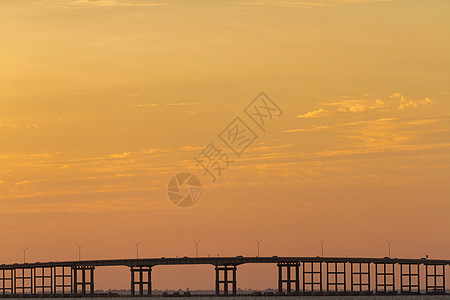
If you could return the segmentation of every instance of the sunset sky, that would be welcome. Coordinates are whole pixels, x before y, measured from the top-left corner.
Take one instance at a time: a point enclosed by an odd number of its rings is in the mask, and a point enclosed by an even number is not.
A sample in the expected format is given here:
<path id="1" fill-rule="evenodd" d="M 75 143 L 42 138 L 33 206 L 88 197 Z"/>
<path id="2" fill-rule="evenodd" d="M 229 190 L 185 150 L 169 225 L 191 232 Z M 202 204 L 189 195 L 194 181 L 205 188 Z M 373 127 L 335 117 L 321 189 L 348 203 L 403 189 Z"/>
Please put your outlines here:
<path id="1" fill-rule="evenodd" d="M 26 261 L 76 260 L 80 243 L 84 259 L 135 258 L 135 242 L 140 241 L 140 257 L 195 256 L 195 240 L 200 240 L 199 256 L 256 256 L 256 239 L 262 239 L 261 256 L 319 256 L 321 239 L 325 239 L 325 256 L 387 256 L 386 240 L 392 240 L 393 257 L 450 258 L 450 0 L 286 0 L 0 0 L 0 264 L 23 261 L 21 248 L 28 248 Z M 154 288 L 213 288 L 213 266 L 157 267 L 153 273 Z M 180 172 L 193 172 L 203 184 L 203 194 L 196 205 L 179 209 L 167 197 L 168 180 Z M 228 150 L 218 136 L 238 116 L 259 136 L 239 158 Z M 214 184 L 194 160 L 212 140 L 228 152 L 231 163 Z M 268 123 L 264 132 L 244 114 L 244 109 L 263 90 L 284 112 Z M 242 266 L 238 268 L 238 288 L 276 287 L 276 266 Z M 96 288 L 129 287 L 128 268 L 97 269 Z"/>

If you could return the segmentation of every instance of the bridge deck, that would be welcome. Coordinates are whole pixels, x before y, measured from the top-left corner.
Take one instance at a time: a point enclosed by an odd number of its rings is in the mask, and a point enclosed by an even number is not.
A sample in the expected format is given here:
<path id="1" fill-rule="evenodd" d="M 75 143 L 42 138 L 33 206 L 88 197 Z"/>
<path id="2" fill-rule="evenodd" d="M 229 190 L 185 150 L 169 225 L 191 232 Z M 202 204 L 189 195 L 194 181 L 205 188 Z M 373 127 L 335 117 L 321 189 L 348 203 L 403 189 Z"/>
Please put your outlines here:
<path id="1" fill-rule="evenodd" d="M 201 257 L 195 258 L 191 257 L 177 258 L 154 258 L 132 259 L 89 260 L 52 262 L 40 262 L 20 264 L 4 264 L 0 265 L 0 270 L 6 269 L 27 268 L 44 267 L 67 266 L 129 266 L 127 267 L 144 266 L 173 265 L 194 265 L 207 264 L 215 266 L 228 265 L 238 265 L 252 263 L 273 263 L 275 264 L 283 262 L 337 262 L 360 263 L 383 263 L 406 264 L 421 264 L 446 265 L 450 265 L 450 260 L 420 259 L 381 258 L 367 258 L 345 257 L 279 257 L 275 256 L 271 257 L 248 257 L 238 256 L 236 257 Z"/>

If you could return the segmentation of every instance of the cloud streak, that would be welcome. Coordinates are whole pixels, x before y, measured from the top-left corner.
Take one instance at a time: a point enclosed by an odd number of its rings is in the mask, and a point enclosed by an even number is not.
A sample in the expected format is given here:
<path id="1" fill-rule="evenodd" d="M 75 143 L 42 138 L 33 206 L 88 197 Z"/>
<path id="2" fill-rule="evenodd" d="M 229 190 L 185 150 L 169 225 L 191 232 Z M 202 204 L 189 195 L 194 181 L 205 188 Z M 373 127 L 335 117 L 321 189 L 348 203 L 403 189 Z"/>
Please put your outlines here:
<path id="1" fill-rule="evenodd" d="M 141 108 L 150 107 L 161 107 L 168 106 L 166 107 L 181 106 L 193 106 L 202 104 L 199 102 L 179 102 L 177 103 L 158 104 L 156 103 L 144 104 L 140 104 L 133 105 L 131 106 Z"/>
<path id="2" fill-rule="evenodd" d="M 266 6 L 270 7 L 280 7 L 303 8 L 317 8 L 335 5 L 344 4 L 370 3 L 383 2 L 390 2 L 394 0 L 313 0 L 300 0 L 294 1 L 264 0 L 260 0 L 258 1 L 238 1 L 231 3 L 238 6 L 255 7 L 262 7 Z"/>
<path id="3" fill-rule="evenodd" d="M 362 113 L 372 111 L 385 112 L 389 112 L 409 109 L 432 104 L 434 101 L 427 97 L 423 99 L 412 99 L 397 92 L 392 94 L 386 100 L 377 99 L 373 100 L 361 99 L 352 99 L 333 102 L 327 102 L 319 103 L 320 108 L 297 116 L 297 118 L 315 118 L 328 116 L 337 113 Z"/>
<path id="4" fill-rule="evenodd" d="M 169 4 L 167 3 L 163 3 L 152 1 L 147 1 L 143 0 L 139 1 L 133 0 L 56 0 L 58 1 L 50 0 L 40 0 L 49 6 L 60 7 L 73 7 L 78 8 L 101 7 L 147 7 L 164 6 Z"/>
<path id="5" fill-rule="evenodd" d="M 328 111 L 322 108 L 320 108 L 320 109 L 309 112 L 302 115 L 298 115 L 297 118 L 315 118 L 328 115 L 329 113 Z"/>

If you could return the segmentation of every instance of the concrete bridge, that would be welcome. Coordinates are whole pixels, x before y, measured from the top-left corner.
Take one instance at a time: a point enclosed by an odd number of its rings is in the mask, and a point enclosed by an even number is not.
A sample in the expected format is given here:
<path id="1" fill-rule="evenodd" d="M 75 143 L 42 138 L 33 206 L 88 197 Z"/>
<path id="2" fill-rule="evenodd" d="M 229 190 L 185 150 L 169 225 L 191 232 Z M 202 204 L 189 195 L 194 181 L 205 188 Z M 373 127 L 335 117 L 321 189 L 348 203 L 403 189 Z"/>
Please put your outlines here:
<path id="1" fill-rule="evenodd" d="M 275 264 L 278 268 L 278 290 L 279 294 L 297 295 L 320 294 L 326 295 L 339 294 L 446 294 L 446 269 L 450 264 L 450 260 L 379 258 L 321 257 L 249 257 L 237 256 L 235 257 L 202 257 L 130 259 L 96 260 L 14 264 L 0 264 L 0 297 L 16 297 L 45 295 L 50 296 L 62 295 L 83 296 L 93 295 L 95 284 L 94 270 L 99 267 L 114 266 L 126 266 L 130 268 L 131 276 L 131 295 L 136 296 L 148 296 L 152 294 L 151 272 L 153 267 L 165 265 L 211 265 L 215 267 L 215 290 L 217 295 L 237 295 L 237 267 L 243 264 Z"/>

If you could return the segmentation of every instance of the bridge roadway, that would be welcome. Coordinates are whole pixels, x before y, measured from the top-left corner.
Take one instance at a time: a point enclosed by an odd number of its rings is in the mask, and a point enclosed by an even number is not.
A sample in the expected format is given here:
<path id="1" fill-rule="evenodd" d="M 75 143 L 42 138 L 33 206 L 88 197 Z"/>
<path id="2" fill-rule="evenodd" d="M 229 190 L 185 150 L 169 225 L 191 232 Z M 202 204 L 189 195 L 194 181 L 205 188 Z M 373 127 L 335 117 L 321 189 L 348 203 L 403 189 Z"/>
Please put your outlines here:
<path id="1" fill-rule="evenodd" d="M 364 294 L 371 293 L 385 293 L 420 294 L 424 289 L 427 294 L 445 294 L 446 272 L 446 267 L 450 265 L 450 260 L 385 258 L 325 257 L 249 257 L 237 256 L 235 257 L 203 257 L 120 259 L 42 262 L 18 264 L 0 264 L 0 296 L 47 295 L 67 294 L 76 295 L 86 295 L 94 293 L 94 271 L 95 267 L 116 266 L 128 266 L 131 271 L 131 293 L 136 296 L 143 295 L 151 295 L 151 272 L 153 267 L 167 265 L 198 265 L 205 264 L 215 266 L 216 274 L 216 294 L 235 295 L 237 287 L 236 273 L 238 265 L 247 264 L 263 263 L 278 264 L 278 287 L 279 293 L 290 294 L 327 293 L 327 294 L 348 293 Z M 425 283 L 421 282 L 421 277 L 425 277 Z M 299 286 L 302 277 L 302 288 Z M 419 275 L 425 270 L 424 276 Z M 400 283 L 395 281 L 400 277 Z"/>
<path id="2" fill-rule="evenodd" d="M 384 263 L 407 264 L 427 264 L 450 265 L 450 260 L 443 260 L 427 259 L 423 258 L 419 259 L 379 258 L 363 258 L 341 257 L 280 257 L 276 256 L 268 257 L 245 257 L 241 256 L 231 257 L 217 257 L 197 257 L 167 258 L 163 257 L 159 258 L 125 259 L 95 260 L 91 260 L 51 262 L 42 262 L 19 264 L 4 264 L 0 265 L 0 270 L 5 269 L 17 268 L 42 267 L 73 266 L 92 266 L 96 267 L 105 266 L 126 266 L 130 267 L 143 266 L 174 265 L 192 265 L 207 264 L 215 266 L 229 265 L 233 265 L 237 266 L 242 264 L 253 263 L 272 263 L 276 264 L 282 262 L 320 262 L 365 263 Z"/>

